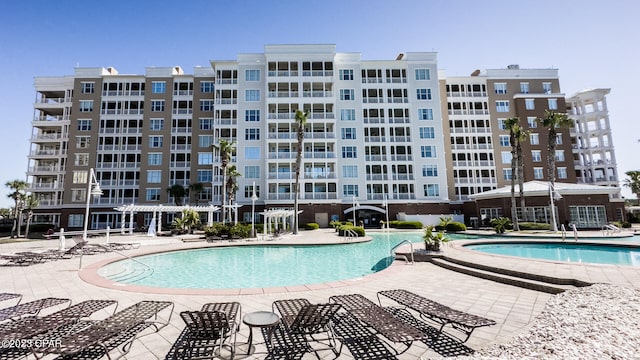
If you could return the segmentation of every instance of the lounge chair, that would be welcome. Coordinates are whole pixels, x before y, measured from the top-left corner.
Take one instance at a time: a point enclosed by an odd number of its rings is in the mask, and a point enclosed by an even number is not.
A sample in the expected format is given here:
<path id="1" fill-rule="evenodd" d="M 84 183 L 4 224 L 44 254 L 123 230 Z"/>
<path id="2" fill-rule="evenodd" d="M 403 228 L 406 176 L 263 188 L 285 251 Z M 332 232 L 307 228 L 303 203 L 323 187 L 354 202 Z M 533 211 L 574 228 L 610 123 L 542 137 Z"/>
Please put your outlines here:
<path id="1" fill-rule="evenodd" d="M 16 305 L 19 304 L 22 298 L 22 296 L 21 294 L 9 293 L 0 293 L 0 303 L 11 300 L 16 299 L 17 299 L 17 301 Z"/>
<path id="2" fill-rule="evenodd" d="M 55 343 L 60 346 L 32 349 L 34 353 L 39 353 L 40 356 L 51 354 L 59 354 L 61 359 L 98 359 L 104 356 L 111 359 L 111 352 L 117 350 L 119 357 L 126 355 L 141 332 L 148 328 L 153 327 L 157 332 L 169 323 L 173 311 L 174 303 L 167 301 L 142 301 L 113 314 L 103 320 L 95 321 L 79 321 L 72 325 L 60 327 L 52 331 L 39 335 L 33 338 L 43 343 Z M 166 319 L 161 318 L 160 313 L 167 311 L 169 315 Z"/>
<path id="3" fill-rule="evenodd" d="M 6 261 L 3 265 L 7 266 L 7 265 L 11 266 L 13 265 L 26 266 L 38 263 L 42 263 L 46 260 L 46 256 L 43 254 L 32 252 L 19 252 L 21 253 L 9 254 L 0 254 L 0 259 Z"/>
<path id="4" fill-rule="evenodd" d="M 351 314 L 347 312 L 337 314 L 334 318 L 334 331 L 336 338 L 341 342 L 341 347 L 345 345 L 355 360 L 385 360 L 398 358 L 380 340 L 375 333 L 370 330 Z"/>
<path id="5" fill-rule="evenodd" d="M 374 331 L 388 340 L 389 348 L 393 350 L 396 354 L 401 354 L 410 348 L 414 341 L 429 340 L 429 335 L 412 325 L 402 320 L 395 316 L 389 311 L 379 306 L 374 302 L 359 294 L 345 295 L 331 296 L 330 301 L 340 304 L 352 315 Z M 398 343 L 404 345 L 404 349 L 397 349 L 392 343 Z"/>
<path id="6" fill-rule="evenodd" d="M 329 303 L 321 304 L 312 304 L 306 299 L 292 299 L 288 300 L 277 300 L 272 304 L 273 311 L 277 310 L 280 314 L 282 323 L 286 331 L 295 335 L 302 335 L 309 346 L 317 355 L 317 351 L 330 349 L 337 355 L 339 354 L 332 328 L 332 319 L 340 309 L 342 305 Z M 326 348 L 315 348 L 311 347 L 311 343 L 318 343 L 326 346 Z"/>
<path id="7" fill-rule="evenodd" d="M 66 303 L 70 303 L 70 299 L 54 298 L 44 298 L 25 303 L 17 304 L 17 305 L 0 310 L 0 322 L 9 319 L 15 320 L 25 316 L 35 316 L 39 314 L 41 310 Z"/>
<path id="8" fill-rule="evenodd" d="M 387 297 L 408 308 L 417 312 L 422 319 L 428 319 L 433 321 L 439 325 L 439 334 L 442 333 L 443 328 L 449 324 L 454 328 L 465 334 L 465 338 L 462 341 L 463 343 L 467 341 L 475 329 L 481 327 L 495 325 L 496 321 L 454 309 L 447 306 L 413 293 L 409 291 L 400 289 L 401 290 L 388 290 L 378 292 L 378 299 L 380 303 L 380 295 Z"/>
<path id="9" fill-rule="evenodd" d="M 230 347 L 231 359 L 233 359 L 235 352 L 236 335 L 239 329 L 239 320 L 241 316 L 241 305 L 237 302 L 221 302 L 219 303 L 209 303 L 204 305 L 200 311 L 184 311 L 179 314 L 187 326 L 184 329 L 178 337 L 165 357 L 168 360 L 179 359 L 212 358 L 221 352 L 224 345 Z"/>

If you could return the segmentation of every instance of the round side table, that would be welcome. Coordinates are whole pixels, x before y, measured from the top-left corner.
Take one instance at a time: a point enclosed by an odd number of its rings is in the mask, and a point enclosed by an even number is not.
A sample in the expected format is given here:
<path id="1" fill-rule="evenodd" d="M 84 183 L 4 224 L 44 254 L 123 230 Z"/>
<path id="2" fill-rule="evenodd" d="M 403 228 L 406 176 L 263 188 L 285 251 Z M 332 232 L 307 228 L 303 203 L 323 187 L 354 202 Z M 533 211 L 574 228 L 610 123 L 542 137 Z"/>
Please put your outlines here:
<path id="1" fill-rule="evenodd" d="M 271 337 L 274 329 L 279 322 L 281 318 L 275 313 L 267 311 L 258 311 L 256 312 L 247 313 L 243 318 L 243 323 L 249 327 L 249 334 L 248 341 L 247 354 L 250 354 L 253 338 L 253 328 L 268 328 L 268 337 L 267 341 L 271 342 Z"/>

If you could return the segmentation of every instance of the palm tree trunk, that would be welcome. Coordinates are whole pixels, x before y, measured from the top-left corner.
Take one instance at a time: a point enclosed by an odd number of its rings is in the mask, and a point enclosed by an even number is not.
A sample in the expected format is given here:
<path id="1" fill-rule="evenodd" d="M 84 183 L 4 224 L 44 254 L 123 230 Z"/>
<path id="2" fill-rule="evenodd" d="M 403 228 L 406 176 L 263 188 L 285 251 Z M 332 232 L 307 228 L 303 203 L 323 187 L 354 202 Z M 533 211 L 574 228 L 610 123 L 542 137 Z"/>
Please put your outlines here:
<path id="1" fill-rule="evenodd" d="M 30 211 L 29 212 L 27 216 L 26 226 L 25 233 L 25 238 L 29 238 L 28 237 L 30 226 L 31 221 L 33 213 L 34 212 Z"/>
<path id="2" fill-rule="evenodd" d="M 220 193 L 222 197 L 222 210 L 221 208 L 222 219 L 221 219 L 223 224 L 227 222 L 225 221 L 226 217 L 226 188 L 225 190 L 226 184 L 226 167 L 222 168 L 223 175 L 223 179 Z"/>
<path id="3" fill-rule="evenodd" d="M 514 231 L 519 231 L 518 221 L 517 216 L 517 212 L 515 194 L 515 180 L 517 169 L 517 157 L 515 154 L 515 145 L 512 149 L 512 157 L 511 161 L 512 165 L 511 167 L 512 171 L 511 178 L 511 213 L 513 228 Z"/>

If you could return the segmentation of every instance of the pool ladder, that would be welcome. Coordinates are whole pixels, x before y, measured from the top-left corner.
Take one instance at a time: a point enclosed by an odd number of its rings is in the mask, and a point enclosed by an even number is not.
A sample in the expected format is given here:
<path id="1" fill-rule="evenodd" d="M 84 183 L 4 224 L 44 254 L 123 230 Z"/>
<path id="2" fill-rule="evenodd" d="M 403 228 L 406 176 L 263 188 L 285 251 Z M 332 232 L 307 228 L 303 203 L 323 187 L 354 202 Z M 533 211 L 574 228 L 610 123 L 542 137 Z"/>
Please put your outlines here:
<path id="1" fill-rule="evenodd" d="M 404 259 L 406 263 L 410 264 L 414 264 L 414 250 L 412 242 L 408 240 L 403 240 L 392 248 L 390 251 L 390 255 L 395 259 L 400 258 L 400 259 Z M 405 243 L 409 243 L 411 250 L 411 260 L 410 262 L 406 255 L 396 255 L 395 250 L 399 247 Z"/>
<path id="2" fill-rule="evenodd" d="M 134 267 L 130 268 L 128 267 L 124 270 L 117 274 L 114 274 L 108 278 L 114 281 L 137 281 L 152 275 L 155 270 L 145 263 L 138 260 L 118 251 L 113 251 L 116 253 L 130 260 L 135 263 L 142 265 L 143 269 L 141 270 Z"/>

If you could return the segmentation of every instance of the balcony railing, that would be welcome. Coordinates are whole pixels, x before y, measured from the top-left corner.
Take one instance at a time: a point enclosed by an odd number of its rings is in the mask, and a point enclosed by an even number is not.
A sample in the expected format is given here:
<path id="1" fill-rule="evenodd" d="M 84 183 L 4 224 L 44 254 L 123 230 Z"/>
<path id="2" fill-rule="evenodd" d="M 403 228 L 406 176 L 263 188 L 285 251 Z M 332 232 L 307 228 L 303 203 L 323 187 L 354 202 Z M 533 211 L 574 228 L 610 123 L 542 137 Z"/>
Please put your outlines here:
<path id="1" fill-rule="evenodd" d="M 335 152 L 328 151 L 324 152 L 317 151 L 313 152 L 304 152 L 304 158 L 310 159 L 311 158 L 335 158 L 336 156 Z"/>
<path id="2" fill-rule="evenodd" d="M 319 192 L 317 193 L 307 193 L 303 194 L 303 199 L 310 200 L 328 200 L 337 199 L 337 193 L 333 192 Z"/>
<path id="3" fill-rule="evenodd" d="M 304 178 L 307 179 L 335 179 L 336 177 L 336 173 L 334 172 L 317 173 L 311 172 L 305 172 L 304 174 Z"/>
<path id="4" fill-rule="evenodd" d="M 268 175 L 268 179 L 292 179 L 295 177 L 295 173 L 291 172 L 269 172 Z"/>
<path id="5" fill-rule="evenodd" d="M 268 158 L 271 159 L 292 159 L 296 157 L 298 155 L 294 152 L 269 152 L 268 154 Z"/>
<path id="6" fill-rule="evenodd" d="M 38 141 L 49 140 L 47 141 L 54 140 L 59 140 L 64 138 L 62 133 L 51 133 L 49 134 L 35 134 L 31 137 L 31 141 Z"/>

